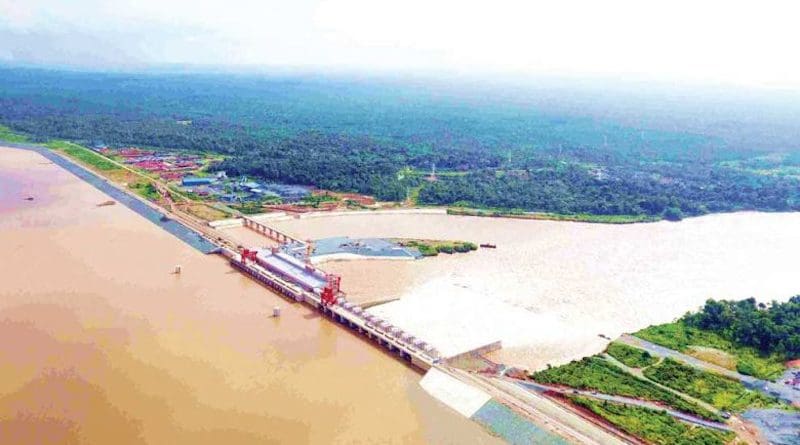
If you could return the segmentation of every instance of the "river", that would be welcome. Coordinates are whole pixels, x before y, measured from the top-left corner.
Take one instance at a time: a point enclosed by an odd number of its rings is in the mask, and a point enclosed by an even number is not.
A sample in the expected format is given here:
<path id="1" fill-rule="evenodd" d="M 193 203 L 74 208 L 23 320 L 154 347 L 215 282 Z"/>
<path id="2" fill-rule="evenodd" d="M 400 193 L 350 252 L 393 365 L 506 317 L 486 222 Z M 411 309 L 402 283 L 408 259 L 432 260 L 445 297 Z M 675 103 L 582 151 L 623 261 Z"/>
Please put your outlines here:
<path id="1" fill-rule="evenodd" d="M 419 385 L 420 374 L 302 305 L 292 305 L 230 268 L 221 258 L 202 254 L 121 205 L 97 206 L 108 197 L 35 153 L 0 147 L 0 343 L 0 443 L 153 443 L 229 444 L 300 443 L 498 443 L 495 438 L 428 395 Z M 282 317 L 270 318 L 274 305 L 282 307 Z M 182 274 L 171 272 L 180 263 Z"/>
<path id="2" fill-rule="evenodd" d="M 607 343 L 599 334 L 612 338 L 657 323 L 668 322 L 701 305 L 708 298 L 742 299 L 753 296 L 763 301 L 784 300 L 800 292 L 796 258 L 800 245 L 800 213 L 765 213 L 747 212 L 710 215 L 677 222 L 614 225 L 424 214 L 384 214 L 374 212 L 366 214 L 285 220 L 274 225 L 301 239 L 336 236 L 450 239 L 496 244 L 498 248 L 405 262 L 375 260 L 325 263 L 322 268 L 343 275 L 342 287 L 354 302 L 397 298 L 401 300 L 369 309 L 393 323 L 437 346 L 445 355 L 501 339 L 504 348 L 491 356 L 498 361 L 533 369 L 562 363 L 600 352 Z"/>

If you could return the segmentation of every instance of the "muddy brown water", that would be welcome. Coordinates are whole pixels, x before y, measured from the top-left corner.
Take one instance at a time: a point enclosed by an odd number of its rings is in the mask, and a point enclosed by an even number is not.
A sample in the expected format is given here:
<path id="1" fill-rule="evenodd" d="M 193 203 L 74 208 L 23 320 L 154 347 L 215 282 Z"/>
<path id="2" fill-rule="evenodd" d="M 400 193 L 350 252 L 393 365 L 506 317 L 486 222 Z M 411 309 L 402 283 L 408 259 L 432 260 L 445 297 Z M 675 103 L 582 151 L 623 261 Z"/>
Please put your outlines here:
<path id="1" fill-rule="evenodd" d="M 752 296 L 764 301 L 783 300 L 800 293 L 800 279 L 796 258 L 800 248 L 800 213 L 765 213 L 747 212 L 711 215 L 672 223 L 613 225 L 423 214 L 387 214 L 375 213 L 287 220 L 275 223 L 276 227 L 303 239 L 335 236 L 449 239 L 496 244 L 497 248 L 407 262 L 376 260 L 324 263 L 322 268 L 342 274 L 342 286 L 354 302 L 399 297 L 396 301 L 369 310 L 435 345 L 444 352 L 456 352 L 500 339 L 505 347 L 492 358 L 532 369 L 565 362 L 602 351 L 608 342 L 599 334 L 612 338 L 657 323 L 668 322 L 702 305 L 707 298 L 743 299 Z"/>
<path id="2" fill-rule="evenodd" d="M 418 385 L 420 375 L 397 360 L 304 307 L 290 304 L 230 268 L 221 258 L 201 254 L 123 206 L 96 206 L 108 197 L 34 153 L 0 147 L 0 443 L 153 443 L 229 444 L 270 443 L 497 443 L 484 430 L 427 395 Z M 269 317 L 275 305 L 283 308 L 281 318 Z M 181 275 L 171 274 L 176 263 L 182 265 Z"/>

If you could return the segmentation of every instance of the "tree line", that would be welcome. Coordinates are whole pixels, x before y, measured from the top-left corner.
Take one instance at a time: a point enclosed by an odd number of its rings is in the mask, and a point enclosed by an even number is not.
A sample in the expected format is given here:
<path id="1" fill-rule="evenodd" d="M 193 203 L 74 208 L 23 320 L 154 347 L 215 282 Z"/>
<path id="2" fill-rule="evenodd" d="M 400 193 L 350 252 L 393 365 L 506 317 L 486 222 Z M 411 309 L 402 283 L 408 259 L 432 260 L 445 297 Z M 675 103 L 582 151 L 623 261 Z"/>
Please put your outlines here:
<path id="1" fill-rule="evenodd" d="M 715 332 L 727 339 L 741 345 L 753 347 L 765 355 L 776 353 L 784 356 L 788 359 L 800 358 L 800 295 L 791 298 L 786 302 L 759 303 L 753 298 L 739 301 L 715 300 L 708 300 L 700 312 L 684 316 L 684 321 L 690 326 Z"/>
<path id="2" fill-rule="evenodd" d="M 424 204 L 504 208 L 544 212 L 659 216 L 670 219 L 707 213 L 739 210 L 800 211 L 800 181 L 796 176 L 764 174 L 731 167 L 723 162 L 741 158 L 749 169 L 753 153 L 724 151 L 724 157 L 707 159 L 696 154 L 714 141 L 697 135 L 648 131 L 646 146 L 635 128 L 599 123 L 576 116 L 553 117 L 509 104 L 485 103 L 469 104 L 378 84 L 312 82 L 301 79 L 266 79 L 237 77 L 101 74 L 2 69 L 0 79 L 0 122 L 39 141 L 58 137 L 86 144 L 134 145 L 215 152 L 228 157 L 218 168 L 274 181 L 369 194 L 383 200 L 403 200 L 411 189 L 419 189 L 418 200 Z M 427 172 L 435 163 L 437 170 L 461 173 L 429 182 L 416 175 L 400 174 L 408 167 Z M 780 163 L 800 165 L 799 155 L 789 155 Z"/>

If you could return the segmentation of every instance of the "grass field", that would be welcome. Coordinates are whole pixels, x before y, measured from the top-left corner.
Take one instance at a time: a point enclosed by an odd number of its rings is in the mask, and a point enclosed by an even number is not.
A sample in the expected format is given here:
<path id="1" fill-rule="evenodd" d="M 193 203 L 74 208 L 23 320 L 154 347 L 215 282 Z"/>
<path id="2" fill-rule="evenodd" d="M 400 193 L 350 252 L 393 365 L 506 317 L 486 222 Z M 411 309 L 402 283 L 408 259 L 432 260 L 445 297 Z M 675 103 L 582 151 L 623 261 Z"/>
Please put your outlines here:
<path id="1" fill-rule="evenodd" d="M 681 411 L 694 414 L 707 419 L 716 420 L 721 420 L 717 415 L 668 391 L 658 387 L 652 383 L 631 374 L 601 358 L 593 356 L 558 367 L 536 372 L 530 375 L 533 380 L 543 384 L 557 384 L 582 389 L 596 390 L 605 394 L 624 396 L 643 399 L 663 403 Z"/>
<path id="2" fill-rule="evenodd" d="M 142 197 L 151 201 L 158 201 L 161 197 L 156 188 L 152 183 L 148 182 L 139 182 L 128 185 L 136 194 Z"/>
<path id="3" fill-rule="evenodd" d="M 657 365 L 645 369 L 644 374 L 647 378 L 706 402 L 719 409 L 736 412 L 740 412 L 750 408 L 768 407 L 776 404 L 777 400 L 757 392 L 746 389 L 740 382 L 715 374 L 684 365 L 668 358 Z"/>
<path id="4" fill-rule="evenodd" d="M 709 354 L 708 350 L 691 349 L 691 345 L 717 349 L 735 357 L 735 370 L 741 373 L 763 379 L 773 380 L 781 375 L 786 370 L 781 358 L 777 356 L 763 357 L 751 348 L 738 346 L 715 333 L 686 326 L 683 322 L 677 322 L 648 327 L 634 334 L 635 336 L 671 349 L 697 356 L 702 359 L 704 354 Z"/>
<path id="5" fill-rule="evenodd" d="M 641 438 L 650 443 L 662 445 L 723 445 L 732 441 L 734 437 L 733 433 L 728 433 L 697 426 L 690 425 L 677 420 L 665 412 L 639 407 L 597 401 L 579 397 L 571 397 L 570 399 L 573 403 L 590 411 L 628 433 Z"/>
<path id="6" fill-rule="evenodd" d="M 229 214 L 202 203 L 191 203 L 182 207 L 183 210 L 190 214 L 207 221 L 211 221 L 229 218 Z"/>
<path id="7" fill-rule="evenodd" d="M 67 141 L 59 140 L 55 140 L 44 144 L 48 148 L 59 151 L 84 164 L 106 173 L 112 173 L 122 169 L 102 156 L 84 147 Z M 28 137 L 15 133 L 7 127 L 0 125 L 0 140 L 19 143 L 28 142 Z"/>
<path id="8" fill-rule="evenodd" d="M 77 160 L 86 165 L 101 171 L 106 172 L 120 170 L 120 167 L 102 156 L 82 146 L 66 141 L 51 141 L 46 144 L 47 147 L 64 153 L 70 157 Z"/>
<path id="9" fill-rule="evenodd" d="M 652 356 L 646 351 L 620 343 L 612 342 L 607 348 L 606 352 L 613 357 L 622 363 L 632 368 L 644 368 L 652 365 L 658 362 L 658 358 Z"/>

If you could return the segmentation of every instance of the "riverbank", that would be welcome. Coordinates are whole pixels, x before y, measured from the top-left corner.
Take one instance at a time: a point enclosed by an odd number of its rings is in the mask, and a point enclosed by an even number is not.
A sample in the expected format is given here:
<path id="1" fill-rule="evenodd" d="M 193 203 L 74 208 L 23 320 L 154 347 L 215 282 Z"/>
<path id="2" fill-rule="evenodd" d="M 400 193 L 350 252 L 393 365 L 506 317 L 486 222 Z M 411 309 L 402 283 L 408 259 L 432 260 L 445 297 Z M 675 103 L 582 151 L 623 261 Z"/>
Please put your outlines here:
<path id="1" fill-rule="evenodd" d="M 197 233 L 179 223 L 168 218 L 162 210 L 150 203 L 134 197 L 111 183 L 105 178 L 93 173 L 64 157 L 54 153 L 50 149 L 28 144 L 16 144 L 12 148 L 26 150 L 36 153 L 74 175 L 138 214 L 201 252 L 208 254 L 216 251 L 217 247 Z"/>
<path id="2" fill-rule="evenodd" d="M 656 222 L 662 220 L 660 216 L 640 215 L 605 215 L 583 214 L 565 214 L 537 212 L 514 211 L 498 209 L 484 209 L 456 208 L 450 207 L 445 211 L 450 215 L 521 219 L 534 220 L 563 221 L 606 224 L 626 224 Z"/>
<path id="3" fill-rule="evenodd" d="M 566 214 L 526 211 L 519 209 L 453 207 L 443 206 L 401 207 L 395 208 L 396 203 L 388 203 L 390 208 L 376 208 L 368 210 L 341 210 L 300 213 L 289 216 L 279 211 L 274 213 L 281 215 L 274 220 L 294 218 L 315 218 L 349 216 L 355 216 L 377 212 L 384 214 L 449 214 L 463 216 L 470 216 L 535 220 L 564 221 L 606 224 L 627 224 L 655 222 L 665 220 L 677 221 L 683 218 L 678 209 L 675 214 L 667 212 L 661 215 L 609 215 L 585 214 Z M 133 183 L 130 187 L 146 199 L 156 199 L 158 195 L 151 181 L 154 179 L 141 172 L 137 172 L 87 148 L 68 141 L 56 140 L 39 147 L 56 150 L 112 179 L 122 174 L 128 176 L 132 174 L 141 176 L 146 181 Z M 209 221 L 228 216 L 230 208 L 223 212 L 212 207 L 219 207 L 220 203 L 212 204 L 198 202 L 199 211 L 191 212 Z M 7 128 L 0 126 L 0 140 L 7 140 L 12 147 L 14 143 L 21 143 L 29 146 L 25 137 L 11 132 Z M 264 216 L 270 214 L 258 213 L 255 209 L 254 215 Z M 171 192 L 179 192 L 174 187 Z"/>
<path id="4" fill-rule="evenodd" d="M 121 205 L 97 207 L 109 197 L 35 153 L 0 148 L 0 181 L 5 192 L 0 199 L 0 245 L 8 246 L 0 260 L 4 278 L 0 284 L 0 328 L 3 337 L 16 339 L 0 345 L 0 357 L 5 357 L 0 374 L 0 433 L 10 443 L 58 442 L 95 443 L 261 443 L 272 441 L 284 443 L 497 443 L 482 428 L 455 414 L 418 387 L 419 375 L 394 359 L 300 305 L 292 305 L 233 270 L 220 258 L 203 254 Z M 283 307 L 281 318 L 268 317 L 275 305 Z M 176 264 L 182 265 L 181 275 L 171 274 Z M 391 413 L 392 422 L 385 422 L 386 413 Z"/>

